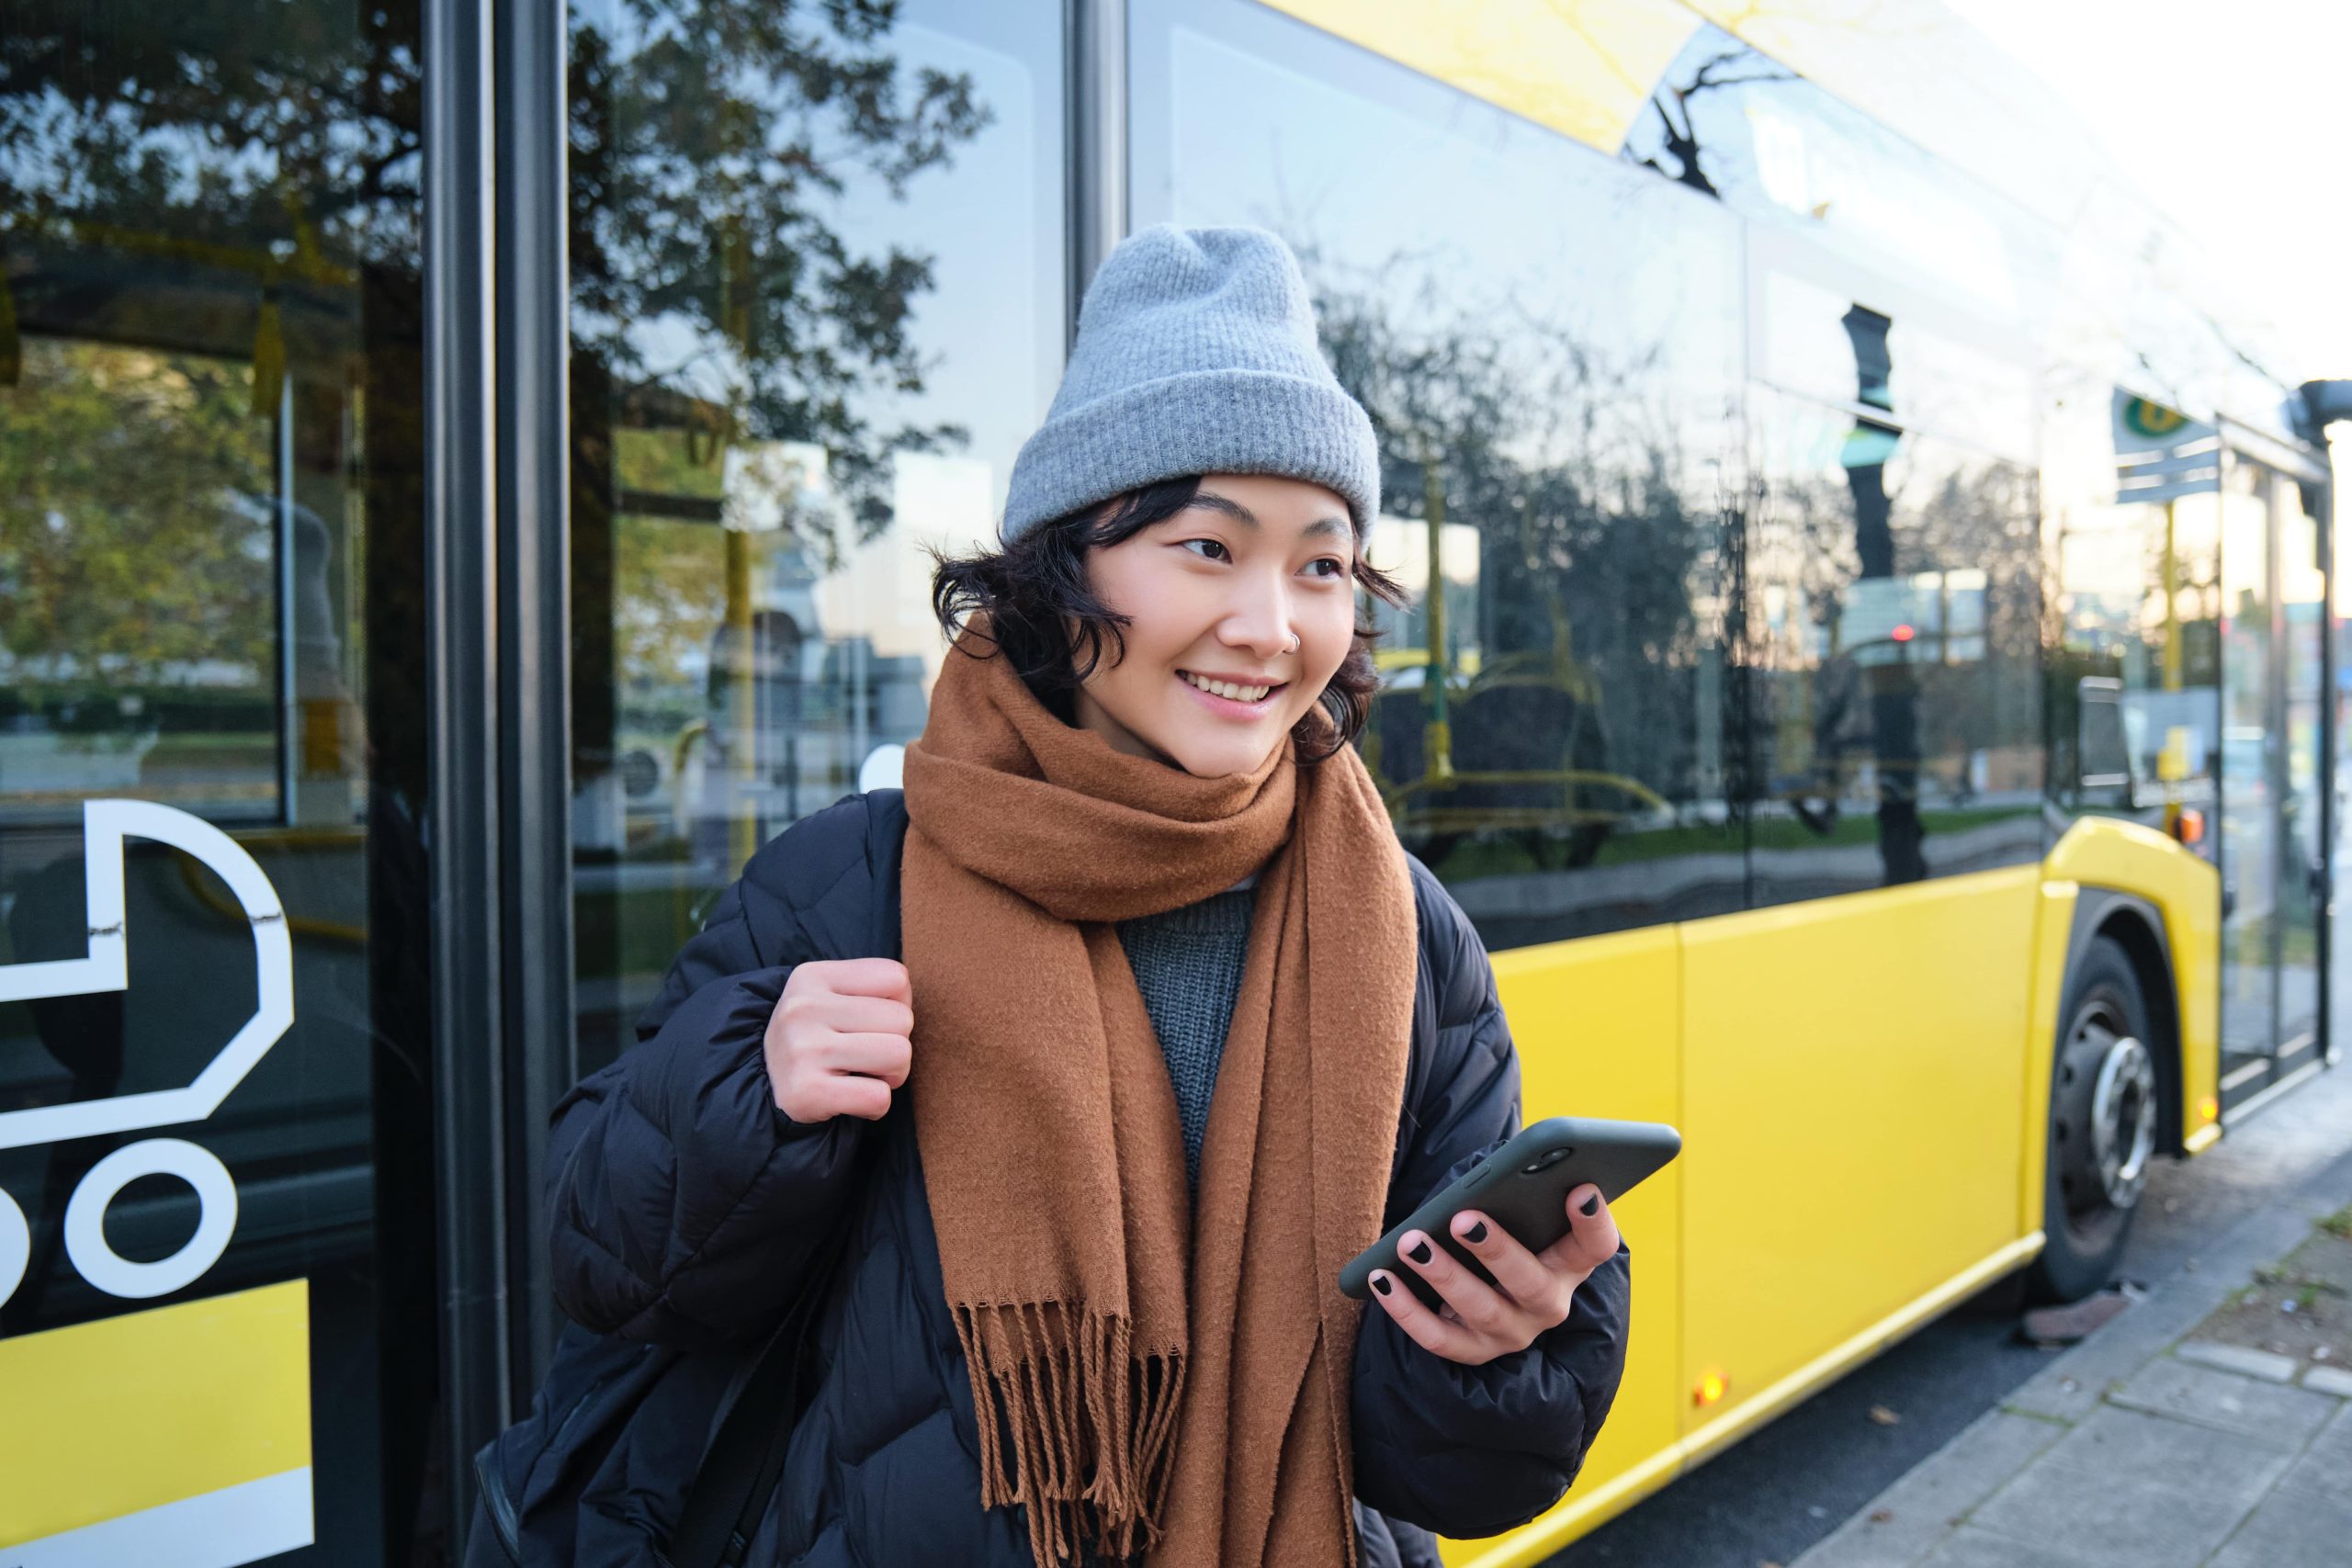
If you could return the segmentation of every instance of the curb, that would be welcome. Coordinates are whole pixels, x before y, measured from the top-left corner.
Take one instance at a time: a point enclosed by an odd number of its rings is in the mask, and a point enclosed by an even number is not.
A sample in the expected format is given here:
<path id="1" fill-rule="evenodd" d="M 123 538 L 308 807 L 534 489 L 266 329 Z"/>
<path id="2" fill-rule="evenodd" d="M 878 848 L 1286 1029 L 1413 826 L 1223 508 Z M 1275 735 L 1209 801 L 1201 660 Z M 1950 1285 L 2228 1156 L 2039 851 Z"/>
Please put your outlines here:
<path id="1" fill-rule="evenodd" d="M 2218 1243 L 2164 1280 L 2137 1304 L 2056 1358 L 1802 1556 L 1791 1568 L 1909 1568 L 1953 1535 L 1965 1517 L 2101 1405 L 2109 1393 L 2197 1327 L 2256 1271 L 2295 1250 L 2320 1220 L 2352 1202 L 2352 1154 L 2333 1162 L 2230 1230 Z"/>

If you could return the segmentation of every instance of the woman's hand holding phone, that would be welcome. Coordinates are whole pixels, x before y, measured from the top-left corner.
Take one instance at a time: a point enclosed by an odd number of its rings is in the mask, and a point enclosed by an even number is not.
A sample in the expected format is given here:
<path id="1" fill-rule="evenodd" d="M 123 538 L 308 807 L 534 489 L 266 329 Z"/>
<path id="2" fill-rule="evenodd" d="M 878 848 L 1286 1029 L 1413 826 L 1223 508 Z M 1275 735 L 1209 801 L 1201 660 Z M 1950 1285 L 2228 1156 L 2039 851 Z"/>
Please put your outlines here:
<path id="1" fill-rule="evenodd" d="M 1597 1185 L 1586 1182 L 1566 1195 L 1569 1232 L 1540 1253 L 1532 1252 L 1486 1214 L 1475 1210 L 1461 1211 L 1450 1222 L 1451 1234 L 1495 1279 L 1491 1286 L 1420 1230 L 1408 1231 L 1401 1239 L 1400 1257 L 1441 1296 L 1444 1306 L 1433 1312 L 1384 1269 L 1370 1275 L 1375 1298 L 1409 1337 L 1436 1355 L 1466 1365 L 1479 1365 L 1531 1346 L 1539 1335 L 1567 1318 L 1576 1292 L 1594 1270 L 1615 1255 L 1621 1242 L 1615 1221 Z"/>
<path id="2" fill-rule="evenodd" d="M 911 991 L 908 969 L 895 959 L 862 958 L 803 963 L 792 969 L 765 1029 L 764 1054 L 775 1102 L 794 1122 L 816 1122 L 843 1114 L 876 1121 L 888 1111 L 895 1090 L 905 1084 L 910 1068 Z"/>

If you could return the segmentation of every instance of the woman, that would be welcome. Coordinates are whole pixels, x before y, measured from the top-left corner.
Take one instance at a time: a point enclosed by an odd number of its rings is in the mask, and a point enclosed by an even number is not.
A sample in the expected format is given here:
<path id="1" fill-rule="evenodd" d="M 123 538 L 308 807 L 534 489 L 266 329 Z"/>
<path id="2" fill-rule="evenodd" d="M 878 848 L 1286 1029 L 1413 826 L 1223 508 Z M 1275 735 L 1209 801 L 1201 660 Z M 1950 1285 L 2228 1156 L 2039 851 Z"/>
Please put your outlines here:
<path id="1" fill-rule="evenodd" d="M 1013 469 L 1000 551 L 939 563 L 934 601 L 953 641 L 903 790 L 850 796 L 765 846 L 673 966 L 636 1047 L 560 1106 L 550 1154 L 554 1273 L 563 1309 L 588 1328 L 684 1347 L 744 1343 L 775 1322 L 842 1226 L 847 1245 L 814 1332 L 822 1371 L 749 1562 L 764 1564 L 1059 1564 L 1147 1556 L 1155 1564 L 1437 1562 L 1428 1535 L 1488 1536 L 1535 1517 L 1566 1492 L 1607 1411 L 1623 1366 L 1630 1265 L 1596 1190 L 1570 1193 L 1571 1235 L 1537 1256 L 1474 1213 L 1453 1224 L 1494 1285 L 1414 1235 L 1404 1254 L 1445 1304 L 1433 1312 L 1384 1274 L 1371 1309 L 1338 1292 L 1341 1265 L 1519 1125 L 1517 1064 L 1483 950 L 1451 897 L 1400 847 L 1351 739 L 1376 682 L 1353 591 L 1398 592 L 1362 558 L 1379 489 L 1374 431 L 1322 361 L 1296 261 L 1261 231 L 1154 228 L 1119 245 L 1091 285 L 1063 387 Z"/>

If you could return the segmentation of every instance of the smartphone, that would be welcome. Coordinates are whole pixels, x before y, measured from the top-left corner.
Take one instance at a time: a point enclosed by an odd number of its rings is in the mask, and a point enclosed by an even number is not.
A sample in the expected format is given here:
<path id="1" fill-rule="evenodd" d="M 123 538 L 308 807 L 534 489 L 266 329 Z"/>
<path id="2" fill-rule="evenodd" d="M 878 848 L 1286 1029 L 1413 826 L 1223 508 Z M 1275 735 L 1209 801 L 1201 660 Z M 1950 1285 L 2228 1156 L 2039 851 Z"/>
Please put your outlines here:
<path id="1" fill-rule="evenodd" d="M 1451 1233 L 1450 1221 L 1465 1208 L 1487 1215 L 1531 1251 L 1541 1252 L 1570 1231 L 1566 1196 L 1580 1184 L 1594 1183 L 1610 1204 L 1677 1156 L 1681 1138 L 1674 1127 L 1654 1122 L 1557 1117 L 1530 1124 L 1343 1267 L 1339 1282 L 1344 1294 L 1360 1299 L 1371 1294 L 1370 1275 L 1385 1269 L 1405 1283 L 1430 1310 L 1439 1310 L 1443 1301 L 1415 1269 L 1398 1260 L 1398 1239 L 1410 1230 L 1422 1230 L 1488 1284 L 1496 1283 L 1486 1269 Z"/>

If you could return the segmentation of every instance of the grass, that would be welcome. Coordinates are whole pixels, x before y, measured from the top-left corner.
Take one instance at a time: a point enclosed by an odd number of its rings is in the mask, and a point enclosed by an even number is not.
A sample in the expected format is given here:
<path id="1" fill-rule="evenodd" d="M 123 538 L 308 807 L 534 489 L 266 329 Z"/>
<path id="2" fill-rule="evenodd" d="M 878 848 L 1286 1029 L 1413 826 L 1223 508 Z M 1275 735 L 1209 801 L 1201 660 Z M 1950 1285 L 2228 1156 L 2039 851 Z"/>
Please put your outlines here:
<path id="1" fill-rule="evenodd" d="M 2337 1239 L 2352 1241 L 2352 1205 L 2348 1205 L 2319 1222 L 2318 1228 Z"/>

